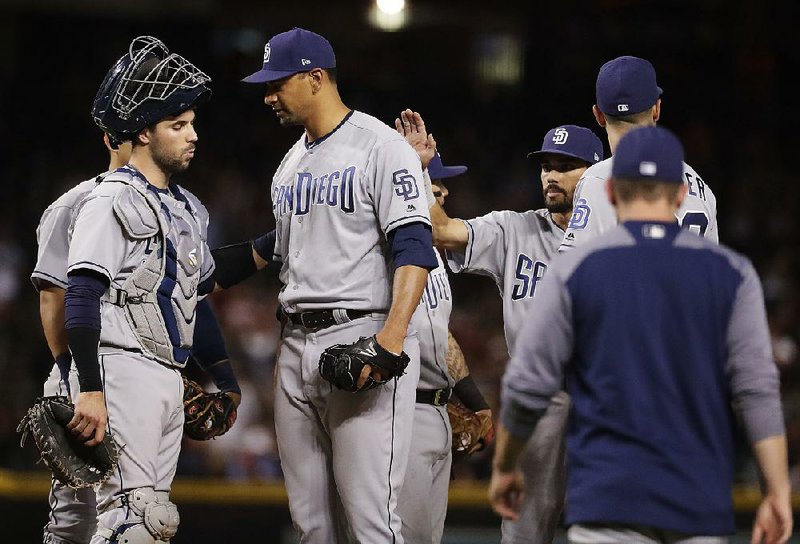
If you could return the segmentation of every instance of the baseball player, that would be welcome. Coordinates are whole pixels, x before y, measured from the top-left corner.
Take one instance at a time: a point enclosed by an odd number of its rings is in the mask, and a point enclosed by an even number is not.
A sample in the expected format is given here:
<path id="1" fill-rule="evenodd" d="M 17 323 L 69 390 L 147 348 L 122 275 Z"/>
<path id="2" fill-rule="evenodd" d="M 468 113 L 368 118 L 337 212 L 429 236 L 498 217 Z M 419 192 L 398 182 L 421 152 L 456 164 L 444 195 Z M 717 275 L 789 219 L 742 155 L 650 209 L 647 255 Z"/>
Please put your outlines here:
<path id="1" fill-rule="evenodd" d="M 453 392 L 469 408 L 484 415 L 491 421 L 491 410 L 470 376 L 461 349 L 449 329 L 449 320 L 452 307 L 452 295 L 446 269 L 437 251 L 438 266 L 430 272 L 420 304 L 412 318 L 412 328 L 416 330 L 420 348 L 420 376 L 416 396 L 412 440 L 405 480 L 399 496 L 398 508 L 403 524 L 402 532 L 406 544 L 435 544 L 441 542 L 447 509 L 452 460 L 452 432 L 446 406 Z M 441 180 L 462 174 L 467 170 L 467 166 L 444 166 L 437 152 L 427 166 L 426 174 L 431 178 L 433 194 L 439 205 L 443 205 L 448 192 Z"/>
<path id="2" fill-rule="evenodd" d="M 508 351 L 512 352 L 528 310 L 534 302 L 538 286 L 563 237 L 572 209 L 572 195 L 579 178 L 587 168 L 603 159 L 603 147 L 598 137 L 589 129 L 573 125 L 562 125 L 548 131 L 539 150 L 528 155 L 540 161 L 540 172 L 545 208 L 527 212 L 495 211 L 483 216 L 465 221 L 448 217 L 440 205 L 431 208 L 435 245 L 447 250 L 448 263 L 452 271 L 490 276 L 499 288 L 503 301 L 503 321 Z M 502 543 L 531 542 L 552 542 L 563 505 L 565 480 L 563 431 L 569 410 L 569 396 L 561 392 L 554 396 L 552 405 L 525 450 L 523 468 L 530 490 L 519 521 L 503 520 Z M 407 109 L 400 116 L 421 133 L 425 132 L 424 122 L 418 113 Z"/>
<path id="3" fill-rule="evenodd" d="M 183 384 L 180 371 L 189 358 L 194 336 L 198 297 L 214 288 L 213 263 L 205 240 L 208 221 L 207 211 L 195 196 L 170 180 L 173 174 L 188 169 L 197 143 L 194 107 L 210 95 L 209 78 L 182 56 L 169 52 L 160 40 L 142 35 L 131 42 L 128 53 L 118 61 L 100 87 L 93 111 L 96 123 L 116 139 L 133 141 L 129 163 L 109 174 L 81 202 L 71 229 L 65 299 L 65 327 L 79 382 L 74 418 L 67 426 L 91 446 L 102 440 L 105 432 L 110 432 L 121 449 L 117 473 L 96 490 L 97 527 L 90 543 L 123 542 L 168 542 L 178 529 L 179 515 L 169 493 L 179 454 L 183 428 Z"/>
<path id="4" fill-rule="evenodd" d="M 593 113 L 598 124 L 606 129 L 612 156 L 618 140 L 631 129 L 641 126 L 654 126 L 660 119 L 662 89 L 657 85 L 655 68 L 648 60 L 631 56 L 621 56 L 607 62 L 599 70 L 596 82 L 596 103 L 593 107 Z M 616 226 L 617 222 L 616 213 L 605 193 L 604 185 L 611 172 L 612 158 L 608 157 L 585 172 L 575 191 L 573 213 L 559 251 L 567 251 Z M 676 217 L 682 226 L 715 242 L 719 241 L 717 225 L 716 198 L 709 185 L 688 164 L 684 164 L 684 180 L 689 193 L 676 213 Z"/>
<path id="5" fill-rule="evenodd" d="M 109 155 L 109 165 L 107 171 L 72 188 L 46 208 L 41 217 L 37 231 L 38 257 L 31 279 L 39 294 L 40 317 L 48 346 L 54 357 L 55 363 L 43 387 L 43 396 L 77 396 L 79 389 L 76 371 L 71 371 L 71 356 L 68 349 L 64 323 L 64 293 L 68 283 L 67 272 L 68 230 L 78 203 L 101 182 L 104 176 L 127 163 L 131 150 L 131 142 L 111 142 L 104 132 L 103 139 Z M 49 495 L 50 508 L 48 521 L 44 528 L 44 544 L 59 544 L 73 542 L 88 542 L 95 530 L 96 504 L 94 490 L 87 488 L 73 490 L 53 479 Z"/>
<path id="6" fill-rule="evenodd" d="M 277 367 L 275 418 L 278 444 L 293 523 L 303 543 L 332 543 L 350 539 L 361 543 L 403 542 L 402 523 L 396 506 L 408 459 L 419 371 L 419 349 L 416 334 L 409 324 L 424 289 L 429 271 L 438 265 L 432 245 L 429 214 L 420 161 L 414 151 L 395 130 L 373 117 L 346 107 L 337 90 L 334 50 L 324 36 L 296 27 L 272 37 L 264 48 L 263 68 L 242 81 L 266 85 L 265 102 L 273 110 L 282 126 L 303 126 L 303 135 L 284 157 L 273 178 L 270 192 L 276 223 L 274 247 L 260 246 L 257 255 L 282 262 L 280 304 L 285 321 Z M 372 358 L 402 358 L 405 353 L 410 360 L 403 376 L 385 382 L 381 365 L 364 364 L 352 385 L 357 392 L 341 389 L 323 377 L 323 356 L 331 346 L 350 344 L 362 337 L 368 344 L 360 354 Z M 241 245 L 242 268 L 252 268 L 250 243 Z"/>
<path id="7" fill-rule="evenodd" d="M 532 307 L 503 379 L 501 419 L 489 496 L 494 509 L 503 516 L 516 517 L 521 478 L 514 465 L 525 439 L 565 379 L 574 404 L 568 431 L 569 478 L 566 516 L 569 543 L 582 544 L 606 542 L 724 544 L 736 527 L 731 497 L 734 467 L 734 428 L 742 423 L 752 445 L 762 477 L 763 499 L 755 514 L 751 543 L 784 543 L 791 536 L 792 522 L 786 439 L 781 406 L 779 375 L 772 356 L 764 299 L 757 273 L 748 259 L 707 239 L 684 232 L 674 215 L 688 193 L 681 141 L 667 129 L 650 126 L 633 129 L 618 141 L 606 194 L 616 207 L 621 225 L 575 250 L 557 257 L 545 278 L 539 302 Z"/>

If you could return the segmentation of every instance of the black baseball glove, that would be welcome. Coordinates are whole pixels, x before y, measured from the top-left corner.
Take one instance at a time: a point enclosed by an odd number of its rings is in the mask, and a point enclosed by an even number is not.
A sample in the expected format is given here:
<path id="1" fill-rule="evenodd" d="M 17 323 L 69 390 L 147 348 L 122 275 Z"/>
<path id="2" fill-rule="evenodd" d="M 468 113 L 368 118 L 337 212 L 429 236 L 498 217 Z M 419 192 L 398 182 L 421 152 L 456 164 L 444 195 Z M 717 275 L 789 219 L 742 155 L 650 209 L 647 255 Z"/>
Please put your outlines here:
<path id="1" fill-rule="evenodd" d="M 184 387 L 184 433 L 190 438 L 196 440 L 208 440 L 224 434 L 232 427 L 236 420 L 237 414 L 236 405 L 229 395 L 223 392 L 208 393 L 196 382 L 183 375 Z"/>
<path id="2" fill-rule="evenodd" d="M 409 356 L 404 352 L 397 356 L 379 345 L 374 335 L 370 337 L 360 337 L 358 341 L 351 344 L 336 344 L 325 349 L 321 355 L 319 362 L 319 371 L 322 377 L 340 389 L 351 392 L 363 391 L 377 387 L 396 377 L 403 375 L 410 361 Z M 363 368 L 367 363 L 380 372 L 382 378 L 376 379 L 370 376 L 360 389 L 357 384 Z"/>
<path id="3" fill-rule="evenodd" d="M 65 427 L 74 416 L 74 406 L 67 397 L 60 396 L 38 397 L 33 405 L 29 409 L 17 428 L 17 432 L 22 433 L 20 445 L 24 446 L 27 435 L 31 435 L 45 465 L 50 469 L 57 480 L 74 489 L 94 486 L 106 481 L 113 473 L 118 463 L 118 449 L 110 434 L 106 432 L 103 441 L 94 446 L 87 446 L 80 438 Z"/>

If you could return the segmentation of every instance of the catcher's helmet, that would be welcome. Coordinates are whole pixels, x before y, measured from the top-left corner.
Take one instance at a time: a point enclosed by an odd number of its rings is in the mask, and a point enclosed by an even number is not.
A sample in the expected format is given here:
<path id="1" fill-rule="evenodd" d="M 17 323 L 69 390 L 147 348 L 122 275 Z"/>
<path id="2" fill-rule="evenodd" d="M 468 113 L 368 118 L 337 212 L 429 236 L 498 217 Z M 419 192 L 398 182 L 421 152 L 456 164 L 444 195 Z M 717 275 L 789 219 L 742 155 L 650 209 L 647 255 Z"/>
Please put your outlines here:
<path id="1" fill-rule="evenodd" d="M 212 79 L 182 56 L 169 52 L 163 42 L 151 36 L 139 36 L 131 42 L 128 53 L 119 59 L 106 75 L 96 95 L 92 110 L 92 117 L 97 125 L 117 141 L 130 140 L 140 131 L 166 117 L 176 115 L 209 98 L 212 91 L 207 85 Z"/>

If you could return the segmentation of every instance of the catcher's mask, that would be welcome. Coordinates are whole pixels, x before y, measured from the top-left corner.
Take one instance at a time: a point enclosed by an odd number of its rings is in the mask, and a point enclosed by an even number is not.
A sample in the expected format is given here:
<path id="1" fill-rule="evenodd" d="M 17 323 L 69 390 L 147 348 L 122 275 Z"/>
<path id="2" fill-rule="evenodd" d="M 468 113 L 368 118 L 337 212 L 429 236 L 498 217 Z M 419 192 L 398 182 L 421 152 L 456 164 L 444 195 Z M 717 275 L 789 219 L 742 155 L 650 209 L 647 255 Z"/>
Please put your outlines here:
<path id="1" fill-rule="evenodd" d="M 182 56 L 170 52 L 161 40 L 148 36 L 139 36 L 131 42 L 128 53 L 119 59 L 106 75 L 96 95 L 92 110 L 92 116 L 96 124 L 111 136 L 112 143 L 132 139 L 140 131 L 166 117 L 176 115 L 210 98 L 211 90 L 207 85 L 212 79 Z"/>

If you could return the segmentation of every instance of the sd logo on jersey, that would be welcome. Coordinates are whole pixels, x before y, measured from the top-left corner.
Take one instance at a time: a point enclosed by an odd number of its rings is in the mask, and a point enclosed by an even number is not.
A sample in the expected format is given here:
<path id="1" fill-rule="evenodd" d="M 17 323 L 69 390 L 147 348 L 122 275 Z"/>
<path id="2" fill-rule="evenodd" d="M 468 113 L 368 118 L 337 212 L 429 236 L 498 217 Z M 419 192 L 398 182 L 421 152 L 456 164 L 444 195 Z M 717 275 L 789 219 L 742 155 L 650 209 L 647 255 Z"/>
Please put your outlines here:
<path id="1" fill-rule="evenodd" d="M 568 225 L 568 228 L 579 230 L 586 228 L 591 212 L 591 208 L 586 203 L 586 199 L 582 198 L 577 201 L 577 205 L 574 207 L 570 221 Z"/>
<path id="2" fill-rule="evenodd" d="M 407 169 L 402 169 L 392 173 L 392 181 L 396 195 L 402 197 L 405 201 L 417 198 L 419 197 L 419 191 L 416 180 L 413 175 L 409 173 Z"/>

